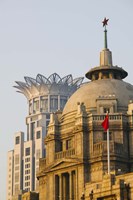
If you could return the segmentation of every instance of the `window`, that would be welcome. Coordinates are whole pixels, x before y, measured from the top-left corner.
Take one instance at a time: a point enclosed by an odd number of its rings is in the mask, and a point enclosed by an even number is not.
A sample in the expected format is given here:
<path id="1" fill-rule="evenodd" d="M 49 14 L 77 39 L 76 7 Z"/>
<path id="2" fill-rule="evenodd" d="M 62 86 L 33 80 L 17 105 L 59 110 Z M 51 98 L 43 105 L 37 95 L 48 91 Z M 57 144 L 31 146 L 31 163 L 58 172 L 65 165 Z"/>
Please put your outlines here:
<path id="1" fill-rule="evenodd" d="M 30 188 L 25 187 L 25 191 L 28 191 L 26 192 L 30 191 Z M 28 197 L 27 196 L 27 198 L 28 198 Z M 26 198 L 26 200 L 27 200 L 27 199 Z"/>
<path id="2" fill-rule="evenodd" d="M 16 194 L 19 190 L 19 185 L 17 185 L 19 184 L 15 185 L 15 192 Z"/>
<path id="3" fill-rule="evenodd" d="M 27 124 L 27 139 L 29 142 L 29 124 Z"/>
<path id="4" fill-rule="evenodd" d="M 38 111 L 39 109 L 39 100 L 35 99 L 33 105 L 33 109 L 34 111 Z"/>
<path id="5" fill-rule="evenodd" d="M 25 168 L 30 168 L 30 164 L 25 164 Z"/>
<path id="6" fill-rule="evenodd" d="M 50 98 L 50 110 L 51 112 L 54 111 L 58 110 L 58 96 L 56 96 L 52 95 Z"/>
<path id="7" fill-rule="evenodd" d="M 62 151 L 63 149 L 63 143 L 61 141 L 59 144 L 59 151 Z"/>
<path id="8" fill-rule="evenodd" d="M 30 176 L 25 176 L 25 180 L 30 180 Z"/>
<path id="9" fill-rule="evenodd" d="M 70 149 L 71 147 L 72 149 L 72 140 L 70 139 L 68 140 L 66 140 L 66 150 Z"/>
<path id="10" fill-rule="evenodd" d="M 29 147 L 25 149 L 25 154 L 26 156 L 30 155 L 30 147 Z"/>
<path id="11" fill-rule="evenodd" d="M 64 107 L 67 101 L 67 97 L 63 96 L 65 97 L 62 96 L 60 100 L 60 109 L 62 110 Z"/>
<path id="12" fill-rule="evenodd" d="M 25 158 L 25 162 L 30 162 L 30 158 Z"/>
<path id="13" fill-rule="evenodd" d="M 46 127 L 48 127 L 50 121 L 48 119 L 46 122 Z"/>
<path id="14" fill-rule="evenodd" d="M 19 164 L 19 154 L 16 154 L 15 157 L 15 164 Z"/>
<path id="15" fill-rule="evenodd" d="M 19 180 L 19 172 L 15 173 L 15 182 L 18 182 Z"/>
<path id="16" fill-rule="evenodd" d="M 50 119 L 50 114 L 46 114 L 46 119 L 50 120 L 48 119 Z"/>
<path id="17" fill-rule="evenodd" d="M 106 142 L 107 138 L 107 132 L 104 132 L 103 135 L 103 140 L 105 140 Z M 112 140 L 112 132 L 109 132 L 109 140 Z"/>
<path id="18" fill-rule="evenodd" d="M 27 182 L 26 181 L 25 186 L 30 186 L 30 182 Z"/>
<path id="19" fill-rule="evenodd" d="M 41 135 L 40 131 L 37 131 L 36 135 L 36 139 L 39 139 Z"/>
<path id="20" fill-rule="evenodd" d="M 34 137 L 35 127 L 35 122 L 31 123 L 31 141 Z"/>
<path id="21" fill-rule="evenodd" d="M 103 112 L 106 113 L 110 113 L 110 108 L 103 108 Z"/>
<path id="22" fill-rule="evenodd" d="M 25 174 L 30 174 L 30 170 L 25 170 Z"/>
<path id="23" fill-rule="evenodd" d="M 46 134 L 48 130 L 48 127 L 50 120 L 46 120 Z"/>
<path id="24" fill-rule="evenodd" d="M 29 105 L 29 114 L 33 113 L 32 112 L 32 102 L 30 100 Z"/>
<path id="25" fill-rule="evenodd" d="M 20 137 L 18 135 L 16 138 L 15 144 L 19 144 L 20 140 Z"/>
<path id="26" fill-rule="evenodd" d="M 48 110 L 48 100 L 47 95 L 46 97 L 42 97 L 41 100 L 41 109 L 43 112 L 47 112 Z"/>

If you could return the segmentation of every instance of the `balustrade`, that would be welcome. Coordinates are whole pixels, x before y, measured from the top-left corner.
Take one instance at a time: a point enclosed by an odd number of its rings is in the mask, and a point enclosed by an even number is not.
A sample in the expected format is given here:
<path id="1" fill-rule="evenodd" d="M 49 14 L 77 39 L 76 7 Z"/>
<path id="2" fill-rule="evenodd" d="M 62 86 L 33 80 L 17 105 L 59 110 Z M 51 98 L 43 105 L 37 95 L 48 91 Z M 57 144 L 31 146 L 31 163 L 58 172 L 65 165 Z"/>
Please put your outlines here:
<path id="1" fill-rule="evenodd" d="M 55 159 L 59 159 L 63 158 L 70 157 L 73 155 L 75 155 L 75 149 L 69 149 L 71 150 L 62 151 L 55 154 Z"/>
<path id="2" fill-rule="evenodd" d="M 109 112 L 109 120 L 111 121 L 115 121 L 113 120 L 118 121 L 127 121 L 127 116 L 121 113 L 115 114 L 110 113 L 112 114 L 110 114 Z M 105 118 L 106 114 L 100 115 L 96 114 L 92 114 L 91 116 L 90 114 L 90 119 L 93 121 L 103 121 Z"/>
<path id="3" fill-rule="evenodd" d="M 110 141 L 110 155 L 113 154 L 118 155 L 122 155 L 127 156 L 127 153 L 123 146 L 123 144 L 112 142 L 114 141 Z M 105 155 L 107 154 L 107 141 L 102 141 L 104 142 L 101 142 L 94 144 L 93 149 L 93 156 L 102 155 L 100 156 Z"/>

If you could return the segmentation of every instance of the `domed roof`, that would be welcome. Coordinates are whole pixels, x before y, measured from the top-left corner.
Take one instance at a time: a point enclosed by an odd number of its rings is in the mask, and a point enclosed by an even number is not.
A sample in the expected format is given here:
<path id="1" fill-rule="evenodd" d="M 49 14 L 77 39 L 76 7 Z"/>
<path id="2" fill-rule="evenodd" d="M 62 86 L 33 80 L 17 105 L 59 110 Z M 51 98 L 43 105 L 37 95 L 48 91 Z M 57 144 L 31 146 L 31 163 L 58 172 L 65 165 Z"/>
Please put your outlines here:
<path id="1" fill-rule="evenodd" d="M 107 30 L 105 25 L 104 35 L 104 39 L 105 43 L 104 48 L 100 53 L 100 65 L 99 67 L 95 67 L 90 70 L 86 73 L 86 77 L 92 81 L 82 85 L 70 98 L 66 104 L 63 111 L 63 115 L 73 112 L 77 110 L 77 103 L 84 103 L 87 112 L 98 112 L 97 109 L 97 100 L 101 100 L 100 104 L 103 104 L 102 99 L 106 104 L 108 103 L 103 100 L 111 99 L 110 100 L 112 99 L 112 103 L 113 105 L 113 100 L 117 101 L 117 112 L 126 112 L 130 100 L 133 100 L 133 86 L 130 84 L 123 81 L 122 79 L 124 79 L 128 74 L 126 71 L 121 68 L 117 66 L 113 66 L 112 57 L 112 52 L 108 49 L 107 44 Z"/>
<path id="2" fill-rule="evenodd" d="M 63 115 L 68 114 L 66 113 L 75 112 L 73 111 L 77 110 L 77 104 L 78 102 L 82 103 L 83 102 L 85 106 L 87 111 L 95 110 L 96 108 L 96 100 L 99 98 L 105 98 L 112 97 L 116 99 L 117 101 L 117 108 L 118 112 L 121 112 L 127 110 L 127 107 L 130 100 L 133 100 L 133 87 L 132 85 L 121 80 L 115 79 L 100 79 L 102 80 L 97 80 L 89 82 L 80 87 L 70 98 L 66 104 L 64 109 L 63 111 Z"/>

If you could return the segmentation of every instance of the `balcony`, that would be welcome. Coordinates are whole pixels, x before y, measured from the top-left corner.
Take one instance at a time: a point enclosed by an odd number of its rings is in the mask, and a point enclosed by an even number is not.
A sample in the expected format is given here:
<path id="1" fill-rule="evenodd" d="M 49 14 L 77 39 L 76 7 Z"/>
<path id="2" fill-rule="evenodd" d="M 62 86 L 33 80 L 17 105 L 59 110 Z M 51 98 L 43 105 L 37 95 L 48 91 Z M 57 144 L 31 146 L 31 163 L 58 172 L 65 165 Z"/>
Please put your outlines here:
<path id="1" fill-rule="evenodd" d="M 128 118 L 126 114 L 118 113 L 112 114 L 114 113 L 109 113 L 109 125 L 110 129 L 116 130 L 124 128 L 123 127 L 123 126 L 127 126 Z M 89 123 L 90 129 L 93 128 L 93 130 L 98 130 L 102 129 L 102 126 L 101 125 L 105 118 L 106 114 L 100 114 L 102 115 L 94 114 L 90 114 L 89 117 Z"/>
<path id="2" fill-rule="evenodd" d="M 75 156 L 75 149 L 70 149 L 68 150 L 55 153 L 55 160 L 56 160 L 64 158 L 69 158 L 73 156 L 74 154 Z M 46 165 L 46 158 L 40 158 L 39 161 L 39 171 L 43 171 L 45 169 Z"/>
<path id="3" fill-rule="evenodd" d="M 75 155 L 75 149 L 68 149 L 70 150 L 63 151 L 56 153 L 55 154 L 55 159 L 68 158 L 74 155 Z"/>
<path id="4" fill-rule="evenodd" d="M 114 113 L 109 113 L 109 121 L 118 121 L 127 122 L 127 115 L 121 113 L 117 113 L 113 114 Z M 93 121 L 103 121 L 105 118 L 106 114 L 99 115 L 97 114 L 91 114 L 90 116 L 90 120 Z"/>
<path id="5" fill-rule="evenodd" d="M 115 154 L 116 156 L 120 156 L 124 157 L 122 156 L 126 157 L 128 154 L 126 150 L 124 148 L 123 144 L 117 143 L 113 141 L 110 141 L 110 156 L 111 154 L 113 155 Z M 104 141 L 94 144 L 93 149 L 93 153 L 92 153 L 94 157 L 96 156 L 100 156 L 107 155 L 107 141 Z"/>

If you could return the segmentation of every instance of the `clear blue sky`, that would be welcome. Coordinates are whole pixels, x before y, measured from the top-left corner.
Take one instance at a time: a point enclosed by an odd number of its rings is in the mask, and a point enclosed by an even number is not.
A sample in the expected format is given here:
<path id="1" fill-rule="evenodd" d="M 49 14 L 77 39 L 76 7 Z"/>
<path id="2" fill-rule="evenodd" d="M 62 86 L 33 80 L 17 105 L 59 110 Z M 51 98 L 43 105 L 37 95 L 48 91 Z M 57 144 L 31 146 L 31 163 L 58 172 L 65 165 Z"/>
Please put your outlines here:
<path id="1" fill-rule="evenodd" d="M 113 0 L 109 1 L 105 0 L 25 0 L 0 0 L 0 84 L 0 109 L 1 113 L 0 122 L 0 156 L 1 160 L 0 165 L 0 200 L 6 200 L 6 173 L 7 151 L 13 149 L 13 143 L 14 133 L 21 130 L 26 131 L 25 121 L 28 111 L 27 102 L 24 96 L 15 92 L 15 88 L 12 87 L 15 80 L 22 81 L 24 76 L 30 76 L 35 78 L 38 73 L 40 73 L 48 77 L 51 73 L 57 72 L 62 77 L 68 74 L 72 73 L 74 77 L 84 76 L 85 73 L 92 67 L 99 65 L 99 53 L 103 47 L 103 30 L 101 21 L 105 17 L 109 18 L 108 35 L 108 40 L 109 48 L 113 54 L 113 63 L 123 68 L 129 72 L 129 76 L 124 80 L 133 84 L 133 15 L 133 0 Z"/>

